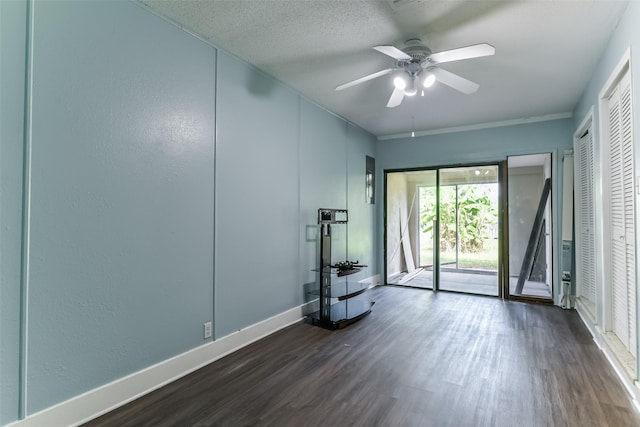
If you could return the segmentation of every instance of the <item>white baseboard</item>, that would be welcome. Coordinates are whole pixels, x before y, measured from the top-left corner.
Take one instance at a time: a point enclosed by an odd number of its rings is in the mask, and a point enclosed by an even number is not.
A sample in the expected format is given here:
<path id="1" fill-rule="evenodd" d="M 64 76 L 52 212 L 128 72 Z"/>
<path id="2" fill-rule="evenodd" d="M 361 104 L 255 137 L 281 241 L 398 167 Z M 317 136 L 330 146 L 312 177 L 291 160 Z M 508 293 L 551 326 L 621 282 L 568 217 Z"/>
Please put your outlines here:
<path id="1" fill-rule="evenodd" d="M 603 332 L 593 321 L 590 313 L 578 303 L 576 310 L 579 316 L 589 331 L 596 345 L 603 353 L 605 357 L 614 370 L 620 381 L 630 396 L 632 403 L 636 410 L 640 413 L 640 388 L 637 382 L 630 378 L 625 369 L 620 363 L 603 336 Z"/>
<path id="2" fill-rule="evenodd" d="M 58 427 L 77 426 L 119 407 L 155 390 L 258 340 L 301 320 L 303 315 L 305 304 L 291 309 L 216 340 L 117 380 L 82 394 L 7 425 L 7 427 Z"/>
<path id="3" fill-rule="evenodd" d="M 612 366 L 616 374 L 628 393 L 637 412 L 640 413 L 640 389 L 637 382 L 633 381 L 626 373 L 625 368 L 620 363 L 608 344 L 600 336 L 599 340 L 594 338 L 611 366 Z"/>
<path id="4" fill-rule="evenodd" d="M 578 314 L 581 319 L 590 332 L 593 337 L 600 333 L 599 329 L 596 325 L 596 320 L 594 314 L 590 310 L 579 297 L 575 299 L 574 307 Z"/>

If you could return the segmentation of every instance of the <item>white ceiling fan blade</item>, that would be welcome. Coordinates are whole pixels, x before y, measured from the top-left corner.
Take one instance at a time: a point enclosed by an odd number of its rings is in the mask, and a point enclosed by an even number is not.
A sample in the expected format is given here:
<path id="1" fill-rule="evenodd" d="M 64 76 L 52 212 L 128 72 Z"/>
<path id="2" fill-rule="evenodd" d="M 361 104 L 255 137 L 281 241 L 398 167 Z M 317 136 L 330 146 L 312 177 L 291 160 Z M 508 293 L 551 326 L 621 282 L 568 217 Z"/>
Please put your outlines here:
<path id="1" fill-rule="evenodd" d="M 448 86 L 465 94 L 470 94 L 478 91 L 479 85 L 456 74 L 450 72 L 443 69 L 434 67 L 428 70 L 436 77 L 436 80 Z"/>
<path id="2" fill-rule="evenodd" d="M 434 53 L 429 56 L 429 61 L 433 63 L 442 63 L 487 56 L 495 55 L 495 48 L 487 43 L 482 43 L 480 44 Z"/>
<path id="3" fill-rule="evenodd" d="M 404 90 L 396 88 L 395 88 L 391 95 L 387 104 L 387 108 L 392 108 L 396 107 L 401 104 L 402 101 L 404 97 Z"/>
<path id="4" fill-rule="evenodd" d="M 376 78 L 390 73 L 396 70 L 396 68 L 390 68 L 392 69 L 387 69 L 365 76 L 344 84 L 340 85 L 335 88 L 336 92 L 359 84 Z"/>
<path id="5" fill-rule="evenodd" d="M 376 46 L 372 48 L 380 52 L 397 60 L 412 60 L 411 56 L 408 55 L 399 49 L 393 46 L 387 46 L 381 45 L 383 46 Z"/>

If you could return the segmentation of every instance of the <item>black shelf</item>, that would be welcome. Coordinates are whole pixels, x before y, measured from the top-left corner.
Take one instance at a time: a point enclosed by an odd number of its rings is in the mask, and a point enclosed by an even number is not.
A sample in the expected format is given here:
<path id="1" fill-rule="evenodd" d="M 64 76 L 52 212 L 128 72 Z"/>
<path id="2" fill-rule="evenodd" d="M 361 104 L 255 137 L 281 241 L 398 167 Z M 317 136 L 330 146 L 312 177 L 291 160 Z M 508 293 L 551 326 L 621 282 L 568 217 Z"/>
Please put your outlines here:
<path id="1" fill-rule="evenodd" d="M 372 308 L 375 303 L 370 301 L 349 299 L 341 301 L 331 305 L 329 316 L 322 316 L 319 310 L 308 315 L 313 323 L 331 329 L 341 329 L 357 321 L 370 314 Z"/>
<path id="2" fill-rule="evenodd" d="M 353 298 L 364 293 L 369 288 L 369 283 L 362 283 L 356 280 L 350 280 L 345 277 L 360 273 L 365 266 L 357 261 L 346 260 L 337 262 L 332 260 L 332 227 L 339 226 L 348 222 L 348 211 L 343 209 L 318 209 L 318 222 L 320 228 L 318 268 L 314 269 L 318 274 L 318 289 L 308 292 L 313 295 L 318 296 L 319 304 L 319 310 L 307 316 L 313 324 L 330 329 L 339 329 L 359 320 L 370 313 L 374 303 L 364 298 Z"/>
<path id="3" fill-rule="evenodd" d="M 326 266 L 323 271 L 324 274 L 336 275 L 338 277 L 342 277 L 347 276 L 358 273 L 363 269 L 359 267 L 347 270 L 341 270 L 335 267 L 327 266 Z M 310 271 L 318 272 L 321 270 L 319 269 L 313 269 Z"/>
<path id="4" fill-rule="evenodd" d="M 355 274 L 361 271 L 361 269 L 359 268 L 352 268 L 354 269 L 344 270 L 338 270 L 337 272 L 337 276 L 340 277 L 346 276 L 350 275 Z"/>
<path id="5" fill-rule="evenodd" d="M 368 289 L 370 283 L 366 283 L 354 282 L 345 280 L 341 282 L 332 282 L 330 290 L 327 294 L 330 298 L 337 298 L 338 300 L 342 300 L 354 297 L 363 293 Z M 310 292 L 310 294 L 320 296 L 320 290 L 314 290 Z"/>

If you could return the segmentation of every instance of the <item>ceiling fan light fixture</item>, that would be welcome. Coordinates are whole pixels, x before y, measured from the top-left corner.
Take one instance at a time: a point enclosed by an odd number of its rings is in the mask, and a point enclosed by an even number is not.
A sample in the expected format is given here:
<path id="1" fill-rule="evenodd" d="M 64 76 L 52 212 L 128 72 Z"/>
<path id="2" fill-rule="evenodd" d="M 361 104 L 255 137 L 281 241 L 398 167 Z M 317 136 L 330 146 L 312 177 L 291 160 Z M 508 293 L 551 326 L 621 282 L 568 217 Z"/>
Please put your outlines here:
<path id="1" fill-rule="evenodd" d="M 404 90 L 407 86 L 407 84 L 406 79 L 400 76 L 396 76 L 393 81 L 395 88 L 400 90 Z"/>
<path id="2" fill-rule="evenodd" d="M 413 76 L 410 83 L 405 90 L 405 95 L 408 96 L 412 96 L 416 95 L 417 91 L 416 82 L 417 78 L 414 76 Z"/>
<path id="3" fill-rule="evenodd" d="M 435 82 L 436 78 L 434 74 L 430 73 L 428 73 L 425 78 L 423 82 L 423 86 L 426 88 L 432 87 Z"/>

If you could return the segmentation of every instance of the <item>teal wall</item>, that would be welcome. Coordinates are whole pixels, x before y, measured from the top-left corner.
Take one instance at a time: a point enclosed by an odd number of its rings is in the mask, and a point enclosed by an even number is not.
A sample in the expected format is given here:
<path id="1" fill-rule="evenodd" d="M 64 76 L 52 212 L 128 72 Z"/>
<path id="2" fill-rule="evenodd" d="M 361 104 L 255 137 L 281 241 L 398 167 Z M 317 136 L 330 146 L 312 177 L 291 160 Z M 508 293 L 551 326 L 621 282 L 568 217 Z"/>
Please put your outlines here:
<path id="1" fill-rule="evenodd" d="M 376 146 L 375 141 L 371 139 L 369 134 L 356 127 L 349 125 L 347 129 L 347 136 L 349 143 L 347 157 L 347 176 L 348 196 L 347 205 L 349 209 L 349 217 L 354 219 L 348 226 L 347 240 L 348 244 L 347 256 L 348 260 L 357 260 L 368 266 L 364 270 L 364 277 L 370 277 L 379 273 L 375 258 L 370 256 L 371 248 L 379 248 L 376 244 L 377 227 L 376 206 L 382 202 L 378 198 L 374 204 L 367 204 L 365 189 L 366 163 L 366 156 L 376 158 Z"/>
<path id="2" fill-rule="evenodd" d="M 297 306 L 305 300 L 303 284 L 314 279 L 315 245 L 307 242 L 307 224 L 315 231 L 317 207 L 349 208 L 351 225 L 344 233 L 341 257 L 353 253 L 375 274 L 375 206 L 364 204 L 365 155 L 375 156 L 375 138 L 309 102 L 279 82 L 207 44 L 131 2 L 24 1 L 0 1 L 2 57 L 1 81 L 0 222 L 1 241 L 0 274 L 0 426 L 207 343 L 202 336 L 204 322 L 213 321 L 216 339 Z M 32 77 L 28 75 L 25 59 L 31 50 Z M 21 259 L 24 253 L 25 274 L 21 278 Z M 25 127 L 25 110 L 33 113 Z M 32 98 L 25 97 L 25 86 L 31 89 Z"/>
<path id="3" fill-rule="evenodd" d="M 640 2 L 630 1 L 601 58 L 574 111 L 574 131 L 578 127 L 592 106 L 594 107 L 595 123 L 597 136 L 598 110 L 598 98 L 600 91 L 627 49 L 631 47 L 632 63 L 632 68 L 637 68 L 636 64 L 640 47 L 640 28 L 637 24 L 640 20 Z M 639 105 L 637 101 L 640 94 L 640 75 L 632 70 L 633 87 L 632 91 L 634 106 Z M 634 114 L 634 129 L 640 129 L 640 115 Z"/>
<path id="4" fill-rule="evenodd" d="M 347 194 L 339 189 L 347 187 L 347 146 L 346 142 L 347 124 L 335 116 L 322 114 L 318 107 L 302 99 L 300 107 L 300 166 L 302 174 L 300 181 L 300 252 L 301 256 L 300 271 L 303 283 L 315 282 L 316 274 L 309 268 L 317 256 L 317 246 L 314 231 L 317 232 L 317 208 L 347 208 Z M 332 254 L 337 259 L 345 259 L 347 254 L 347 238 L 344 227 L 336 226 L 332 236 Z"/>
<path id="5" fill-rule="evenodd" d="M 120 2 L 36 2 L 34 3 L 32 120 L 30 180 L 29 274 L 27 288 L 26 410 L 29 414 L 202 344 L 202 323 L 213 320 L 213 180 L 215 73 L 215 50 L 131 3 Z"/>
<path id="6" fill-rule="evenodd" d="M 302 299 L 301 287 L 291 286 L 298 281 L 298 132 L 298 98 L 296 94 L 267 76 L 221 53 L 218 58 L 218 112 L 216 162 L 216 312 L 215 335 L 219 337 L 272 316 L 301 303 Z"/>
<path id="7" fill-rule="evenodd" d="M 396 140 L 378 141 L 376 149 L 379 173 L 377 196 L 381 202 L 378 207 L 378 216 L 382 223 L 384 216 L 383 206 L 384 188 L 384 170 L 460 164 L 471 164 L 489 162 L 497 162 L 505 160 L 507 156 L 551 152 L 552 156 L 552 193 L 554 258 L 555 265 L 559 266 L 559 251 L 554 248 L 561 248 L 562 188 L 562 160 L 564 151 L 572 148 L 573 120 L 568 119 L 557 120 L 476 130 Z M 384 258 L 383 244 L 384 240 L 384 231 L 381 225 L 378 236 L 381 248 L 378 254 L 381 275 L 383 274 Z M 560 284 L 559 268 L 556 268 L 554 281 L 557 301 Z"/>
<path id="8" fill-rule="evenodd" d="M 20 338 L 21 324 L 21 267 L 23 160 L 24 122 L 25 104 L 24 100 L 27 23 L 27 6 L 25 2 L 9 1 L 0 1 L 0 50 L 1 54 L 0 67 L 0 425 L 17 418 L 19 413 L 21 344 Z"/>

